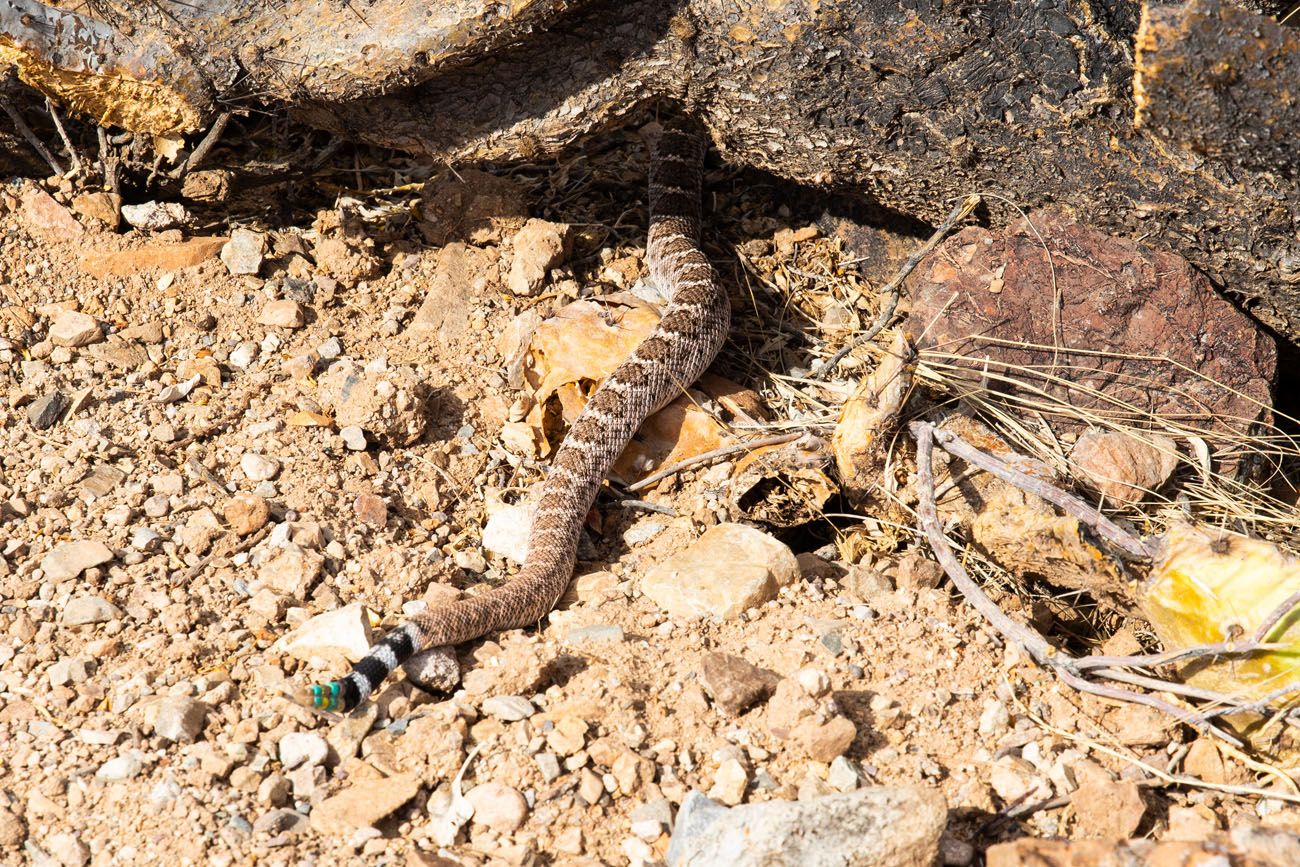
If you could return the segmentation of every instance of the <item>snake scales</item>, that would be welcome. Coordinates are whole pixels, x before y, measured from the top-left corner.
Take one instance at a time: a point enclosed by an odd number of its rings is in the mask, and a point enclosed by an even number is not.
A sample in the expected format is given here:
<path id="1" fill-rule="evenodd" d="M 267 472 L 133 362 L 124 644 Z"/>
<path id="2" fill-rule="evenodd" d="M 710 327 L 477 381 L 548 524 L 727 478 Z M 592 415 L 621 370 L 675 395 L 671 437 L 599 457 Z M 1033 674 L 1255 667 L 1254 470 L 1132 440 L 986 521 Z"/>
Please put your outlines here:
<path id="1" fill-rule="evenodd" d="M 566 434 L 543 484 L 536 517 L 530 532 L 527 557 L 519 573 L 504 586 L 415 616 L 382 638 L 345 678 L 302 690 L 297 697 L 305 704 L 323 710 L 347 711 L 359 706 L 400 663 L 423 650 L 470 641 L 487 633 L 537 622 L 552 609 L 571 581 L 581 528 L 608 470 L 642 422 L 688 388 L 714 359 L 729 329 L 730 305 L 699 245 L 703 137 L 682 124 L 666 128 L 653 153 L 650 175 L 650 220 L 646 253 L 651 279 L 670 299 L 656 328 L 599 387 Z"/>

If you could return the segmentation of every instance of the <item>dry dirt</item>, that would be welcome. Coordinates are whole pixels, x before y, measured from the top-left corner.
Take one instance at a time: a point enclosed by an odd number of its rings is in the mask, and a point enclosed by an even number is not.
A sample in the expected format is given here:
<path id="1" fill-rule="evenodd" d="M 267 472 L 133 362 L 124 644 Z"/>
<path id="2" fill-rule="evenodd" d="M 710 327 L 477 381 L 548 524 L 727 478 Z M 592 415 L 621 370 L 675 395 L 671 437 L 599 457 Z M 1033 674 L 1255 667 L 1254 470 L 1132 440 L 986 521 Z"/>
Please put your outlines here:
<path id="1" fill-rule="evenodd" d="M 513 460 L 499 437 L 519 396 L 504 371 L 501 336 L 521 311 L 548 314 L 569 299 L 629 287 L 643 271 L 643 148 L 631 133 L 570 162 L 516 172 L 514 182 L 531 214 L 572 226 L 573 250 L 536 297 L 514 295 L 504 288 L 516 224 L 507 221 L 471 238 L 470 286 L 436 281 L 444 248 L 430 245 L 409 195 L 358 193 L 361 216 L 350 222 L 316 189 L 316 214 L 242 200 L 183 235 L 224 235 L 234 223 L 267 233 L 270 249 L 258 275 L 234 276 L 212 250 L 194 267 L 153 268 L 141 252 L 181 241 L 183 233 L 37 227 L 13 183 L 0 210 L 0 810 L 0 860 L 6 863 L 329 864 L 625 863 L 664 855 L 669 835 L 634 835 L 632 811 L 661 797 L 676 806 L 691 787 L 710 792 L 720 765 L 739 762 L 747 778 L 746 802 L 798 797 L 858 783 L 771 732 L 763 703 L 736 717 L 717 708 L 702 684 L 703 657 L 721 651 L 786 677 L 817 668 L 858 733 L 845 755 L 863 784 L 937 786 L 953 810 L 945 850 L 950 863 L 976 863 L 989 843 L 1021 836 L 1198 838 L 1243 822 L 1290 822 L 1282 803 L 1161 785 L 1150 769 L 1184 769 L 1244 783 L 1256 774 L 1218 752 L 1154 712 L 1079 698 L 1007 646 L 914 556 L 900 569 L 906 548 L 852 565 L 839 559 L 830 525 L 777 532 L 801 557 L 803 579 L 732 622 L 674 622 L 638 590 L 639 576 L 717 522 L 731 517 L 718 471 L 691 469 L 645 499 L 675 511 L 677 518 L 604 499 L 577 573 L 591 577 L 546 621 L 460 648 L 465 688 L 452 696 L 427 696 L 398 675 L 384 689 L 357 758 L 334 756 L 296 773 L 281 766 L 281 738 L 296 731 L 338 736 L 339 722 L 292 705 L 285 687 L 340 673 L 335 659 L 301 662 L 271 648 L 277 638 L 310 616 L 358 600 L 392 625 L 406 604 L 505 580 L 512 566 L 479 548 L 489 496 L 523 492 L 540 478 L 545 460 Z M 763 371 L 807 364 L 799 332 L 813 328 L 771 278 L 780 263 L 837 255 L 834 243 L 804 229 L 818 215 L 760 177 L 711 172 L 707 247 L 731 289 L 740 315 L 721 370 L 781 408 L 781 390 Z M 327 357 L 305 376 L 301 356 L 331 341 L 360 365 L 408 366 L 433 389 L 426 432 L 413 444 L 350 450 L 335 428 L 298 423 L 328 409 L 318 392 Z M 371 829 L 323 836 L 302 817 L 339 791 L 403 773 L 422 777 L 417 795 Z M 430 811 L 472 748 L 464 789 L 493 781 L 525 796 L 522 824 L 511 830 L 515 795 L 489 788 L 497 828 L 473 821 L 439 861 Z M 286 535 L 323 558 L 321 575 L 299 600 L 255 596 L 258 568 Z M 46 331 L 67 307 L 90 313 L 107 335 L 127 331 L 137 339 L 58 348 Z M 113 559 L 69 577 L 48 574 L 41 561 L 65 540 L 99 540 Z M 224 511 L 235 492 L 254 492 L 270 503 L 270 524 L 242 538 L 229 530 Z M 69 414 L 45 430 L 33 428 L 28 406 L 56 389 L 75 400 Z M 199 725 L 168 740 L 155 719 L 169 696 L 198 711 Z M 549 780 L 538 760 L 577 719 L 581 746 Z M 535 716 L 506 722 L 482 710 L 494 694 L 530 698 Z M 258 324 L 268 302 L 296 300 L 307 315 L 301 327 Z M 112 604 L 99 622 L 69 625 L 68 603 L 88 595 Z M 431 285 L 440 286 L 440 331 L 411 327 Z M 617 624 L 622 640 L 569 642 L 573 626 Z M 216 370 L 173 404 L 158 401 L 164 387 Z M 279 462 L 271 480 L 249 479 L 247 453 Z M 99 254 L 134 251 L 111 275 Z M 880 250 L 905 250 L 911 239 L 878 235 Z M 1021 616 L 1030 603 L 1000 592 L 1000 604 Z M 249 340 L 258 350 L 246 367 L 231 360 Z M 887 274 L 897 260 L 867 263 L 867 278 Z M 755 270 L 739 267 L 734 250 L 744 250 Z"/>

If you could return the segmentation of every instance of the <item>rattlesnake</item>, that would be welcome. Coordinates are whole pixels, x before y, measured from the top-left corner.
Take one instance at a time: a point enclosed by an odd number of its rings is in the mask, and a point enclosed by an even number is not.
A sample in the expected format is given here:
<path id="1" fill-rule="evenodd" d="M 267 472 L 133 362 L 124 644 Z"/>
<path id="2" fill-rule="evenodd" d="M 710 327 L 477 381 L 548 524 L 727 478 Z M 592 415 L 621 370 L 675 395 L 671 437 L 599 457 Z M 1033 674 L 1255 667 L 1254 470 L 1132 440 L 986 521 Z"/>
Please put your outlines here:
<path id="1" fill-rule="evenodd" d="M 571 581 L 582 524 L 608 471 L 642 422 L 688 388 L 714 359 L 728 331 L 730 306 L 710 263 L 698 247 L 701 175 L 704 146 L 702 137 L 685 124 L 674 123 L 664 131 L 653 153 L 650 174 L 650 219 L 646 254 L 652 281 L 671 298 L 656 328 L 600 386 L 567 432 L 543 484 L 522 570 L 504 586 L 413 617 L 380 640 L 345 678 L 301 690 L 298 700 L 317 709 L 347 711 L 361 704 L 400 663 L 426 649 L 470 641 L 489 632 L 535 623 L 552 609 Z"/>

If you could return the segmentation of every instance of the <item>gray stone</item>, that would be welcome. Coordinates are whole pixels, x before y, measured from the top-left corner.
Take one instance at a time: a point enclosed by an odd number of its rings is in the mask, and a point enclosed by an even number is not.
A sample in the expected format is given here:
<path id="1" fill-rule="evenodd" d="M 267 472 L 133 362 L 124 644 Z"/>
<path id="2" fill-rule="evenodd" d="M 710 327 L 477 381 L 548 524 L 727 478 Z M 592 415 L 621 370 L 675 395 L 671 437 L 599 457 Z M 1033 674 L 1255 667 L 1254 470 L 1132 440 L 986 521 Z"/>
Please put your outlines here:
<path id="1" fill-rule="evenodd" d="M 103 598 L 96 596 L 80 596 L 72 599 L 65 605 L 62 614 L 63 625 L 70 626 L 86 625 L 110 621 L 121 616 L 121 610 Z"/>
<path id="2" fill-rule="evenodd" d="M 288 770 L 302 766 L 315 766 L 324 762 L 328 753 L 328 744 L 320 735 L 310 732 L 290 732 L 283 736 L 278 745 L 278 755 L 283 766 Z"/>
<path id="3" fill-rule="evenodd" d="M 512 722 L 525 719 L 533 715 L 537 711 L 528 699 L 518 696 L 493 696 L 484 700 L 481 707 L 483 712 L 506 722 Z"/>
<path id="4" fill-rule="evenodd" d="M 267 247 L 265 235 L 242 228 L 236 228 L 231 231 L 230 240 L 221 248 L 220 257 L 230 273 L 236 275 L 256 275 L 260 269 Z"/>
<path id="5" fill-rule="evenodd" d="M 125 780 L 130 779 L 138 775 L 142 768 L 142 762 L 132 754 L 128 753 L 104 762 L 98 769 L 95 775 L 97 779 L 108 782 Z"/>
<path id="6" fill-rule="evenodd" d="M 772 801 L 727 809 L 692 790 L 682 803 L 666 860 L 671 867 L 699 867 L 722 864 L 732 867 L 897 867 L 934 863 L 947 817 L 947 808 L 938 790 L 915 788 L 869 788 L 846 794 L 833 794 L 802 801 Z"/>
<path id="7" fill-rule="evenodd" d="M 584 626 L 571 628 L 567 634 L 566 641 L 571 644 L 586 642 L 592 642 L 615 643 L 624 641 L 624 632 L 620 626 L 612 624 L 593 624 Z"/>
<path id="8" fill-rule="evenodd" d="M 85 570 L 112 560 L 114 556 L 113 551 L 101 542 L 94 540 L 81 540 L 61 543 L 41 560 L 41 568 L 46 578 L 58 582 L 77 577 Z"/>
<path id="9" fill-rule="evenodd" d="M 154 725 L 155 733 L 164 739 L 175 742 L 189 742 L 195 740 L 204 726 L 208 709 L 203 703 L 191 698 L 179 696 L 164 698 L 159 705 Z"/>
<path id="10" fill-rule="evenodd" d="M 364 431 L 361 427 L 354 425 L 350 425 L 340 429 L 339 434 L 343 441 L 347 449 L 354 451 L 365 451 L 368 447 L 367 439 Z"/>
<path id="11" fill-rule="evenodd" d="M 671 805 L 665 798 L 659 798 L 636 807 L 632 812 L 630 818 L 632 833 L 643 840 L 653 843 L 665 831 L 670 829 L 672 822 L 672 814 Z"/>
<path id="12" fill-rule="evenodd" d="M 544 781 L 548 783 L 552 782 L 558 778 L 561 772 L 559 761 L 554 753 L 547 752 L 537 753 L 534 759 L 543 777 Z"/>
<path id="13" fill-rule="evenodd" d="M 309 827 L 309 821 L 306 816 L 291 809 L 284 808 L 271 810 L 259 817 L 253 824 L 253 832 L 273 835 L 284 833 L 296 833 L 304 831 Z"/>
<path id="14" fill-rule="evenodd" d="M 58 422 L 68 405 L 68 398 L 60 392 L 55 391 L 36 399 L 26 409 L 27 416 L 33 427 L 38 430 L 46 430 L 52 427 Z"/>
<path id="15" fill-rule="evenodd" d="M 459 685 L 461 674 L 458 660 L 453 647 L 437 647 L 416 655 L 402 665 L 403 670 L 411 681 L 424 689 L 439 692 L 452 692 Z"/>

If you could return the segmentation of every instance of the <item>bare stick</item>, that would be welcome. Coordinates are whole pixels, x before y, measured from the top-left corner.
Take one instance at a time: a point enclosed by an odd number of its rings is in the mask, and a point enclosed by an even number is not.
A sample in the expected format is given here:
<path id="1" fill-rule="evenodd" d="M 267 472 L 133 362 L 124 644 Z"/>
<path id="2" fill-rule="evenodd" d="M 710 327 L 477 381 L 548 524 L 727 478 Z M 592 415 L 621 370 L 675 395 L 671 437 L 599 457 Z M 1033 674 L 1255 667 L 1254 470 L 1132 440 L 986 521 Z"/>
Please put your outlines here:
<path id="1" fill-rule="evenodd" d="M 897 307 L 902 283 L 919 264 L 952 230 L 957 223 L 969 215 L 981 201 L 980 195 L 971 195 L 966 197 L 952 210 L 922 247 L 913 252 L 879 293 L 885 296 L 876 320 L 866 331 L 851 340 L 807 378 L 814 380 L 821 380 L 826 378 L 850 352 L 872 339 L 889 324 Z"/>
<path id="2" fill-rule="evenodd" d="M 226 111 L 219 114 L 203 138 L 188 157 L 167 175 L 172 179 L 182 179 L 191 171 L 199 166 L 219 140 L 231 117 L 231 112 Z"/>
<path id="3" fill-rule="evenodd" d="M 47 163 L 56 175 L 63 175 L 64 170 L 53 155 L 35 134 L 18 112 L 6 98 L 0 101 L 0 106 L 10 118 L 15 128 L 19 133 Z"/>
<path id="4" fill-rule="evenodd" d="M 1151 559 L 1154 553 L 1142 540 L 1120 527 L 1084 501 L 1043 481 L 1012 467 L 1004 461 L 975 448 L 950 431 L 940 430 L 927 424 L 935 441 L 948 452 L 1024 490 L 1056 505 L 1097 532 L 1099 536 L 1132 556 L 1141 559 Z"/>
<path id="5" fill-rule="evenodd" d="M 74 173 L 79 174 L 83 171 L 83 167 L 77 151 L 70 139 L 59 115 L 51 99 L 46 96 L 46 108 L 69 155 Z"/>
<path id="6" fill-rule="evenodd" d="M 624 490 L 630 493 L 644 489 L 665 477 L 696 465 L 739 452 L 749 451 L 759 448 L 791 442 L 806 435 L 802 432 L 788 432 L 788 433 L 752 440 L 717 448 L 698 454 L 657 471 L 633 484 L 626 486 Z"/>
<path id="7" fill-rule="evenodd" d="M 922 529 L 941 566 L 968 603 L 1005 637 L 1026 651 L 1039 665 L 1054 670 L 1063 681 L 1079 691 L 1114 700 L 1146 705 L 1157 709 L 1208 734 L 1218 737 L 1235 746 L 1242 746 L 1241 741 L 1188 713 L 1183 709 L 1156 697 L 1095 683 L 1082 676 L 1075 658 L 1051 646 L 1039 633 L 1011 619 L 994 603 L 970 577 L 949 546 L 939 523 L 934 496 L 935 488 L 932 463 L 935 428 L 931 423 L 918 421 L 909 426 L 917 443 L 917 511 Z"/>

